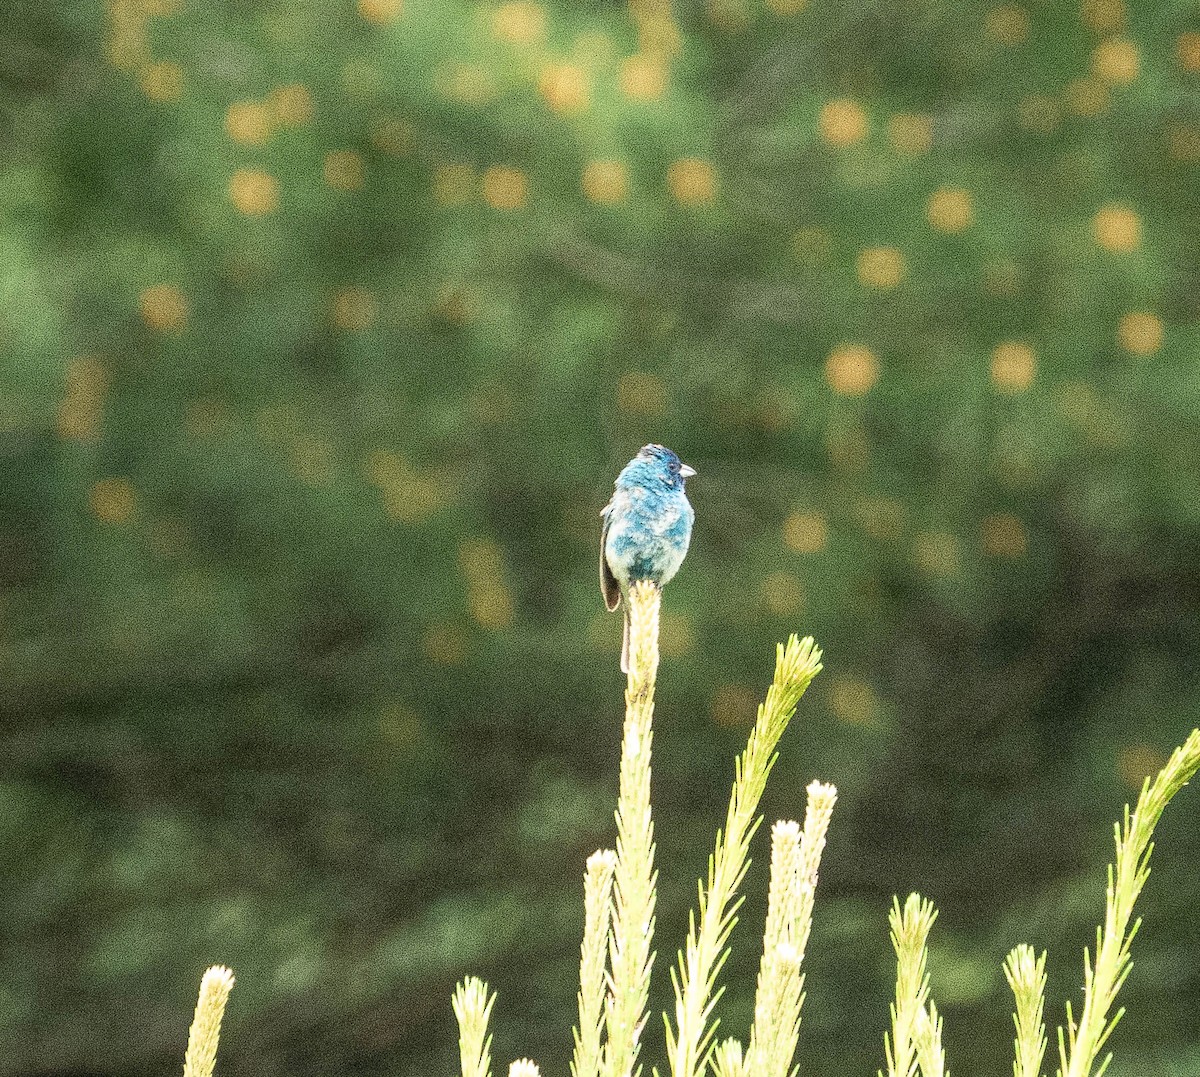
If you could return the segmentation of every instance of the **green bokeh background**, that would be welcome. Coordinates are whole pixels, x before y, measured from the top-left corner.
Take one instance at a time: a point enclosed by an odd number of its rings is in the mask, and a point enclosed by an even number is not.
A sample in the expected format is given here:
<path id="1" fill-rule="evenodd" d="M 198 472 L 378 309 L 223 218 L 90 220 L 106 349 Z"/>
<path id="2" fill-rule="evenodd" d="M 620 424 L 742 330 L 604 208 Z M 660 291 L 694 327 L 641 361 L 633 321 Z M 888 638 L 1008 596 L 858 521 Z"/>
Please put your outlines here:
<path id="1" fill-rule="evenodd" d="M 1111 820 L 1200 716 L 1200 16 L 1182 0 L 1031 0 L 1027 3 L 832 0 L 575 2 L 108 0 L 107 4 L 7 2 L 0 24 L 0 1071 L 61 1077 L 175 1073 L 201 970 L 220 960 L 238 972 L 219 1063 L 226 1076 L 452 1073 L 456 1039 L 447 999 L 457 977 L 475 971 L 497 986 L 497 1061 L 532 1054 L 549 1074 L 567 1072 L 585 855 L 611 840 L 621 708 L 618 619 L 604 614 L 595 578 L 598 515 L 617 470 L 644 441 L 665 441 L 697 468 L 693 552 L 667 594 L 654 774 L 660 864 L 657 1005 L 777 640 L 798 629 L 824 644 L 827 663 L 788 735 L 764 807 L 768 819 L 797 816 L 813 776 L 840 787 L 809 951 L 801 1072 L 875 1071 L 893 974 L 884 918 L 892 893 L 920 889 L 941 907 L 930 961 L 953 1069 L 986 1076 L 1009 1073 L 1010 1010 L 999 961 L 1020 940 L 1051 950 L 1051 1020 L 1079 990 L 1082 952 L 1101 913 Z M 1165 818 L 1111 1075 L 1200 1073 L 1200 807 L 1189 791 Z M 723 1004 L 726 1031 L 745 1035 L 766 884 L 761 834 Z M 645 1058 L 661 1062 L 661 1024 L 650 1019 Z"/>

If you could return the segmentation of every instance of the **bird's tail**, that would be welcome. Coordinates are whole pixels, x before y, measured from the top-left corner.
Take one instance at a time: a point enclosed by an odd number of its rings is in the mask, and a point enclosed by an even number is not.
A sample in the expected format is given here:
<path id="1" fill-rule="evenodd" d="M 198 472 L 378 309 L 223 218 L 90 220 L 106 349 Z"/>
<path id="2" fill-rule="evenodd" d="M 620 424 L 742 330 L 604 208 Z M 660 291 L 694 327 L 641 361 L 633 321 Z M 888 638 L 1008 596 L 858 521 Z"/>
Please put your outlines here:
<path id="1" fill-rule="evenodd" d="M 627 599 L 623 606 L 623 636 L 620 665 L 622 673 L 629 674 L 631 667 L 630 642 L 630 605 Z"/>

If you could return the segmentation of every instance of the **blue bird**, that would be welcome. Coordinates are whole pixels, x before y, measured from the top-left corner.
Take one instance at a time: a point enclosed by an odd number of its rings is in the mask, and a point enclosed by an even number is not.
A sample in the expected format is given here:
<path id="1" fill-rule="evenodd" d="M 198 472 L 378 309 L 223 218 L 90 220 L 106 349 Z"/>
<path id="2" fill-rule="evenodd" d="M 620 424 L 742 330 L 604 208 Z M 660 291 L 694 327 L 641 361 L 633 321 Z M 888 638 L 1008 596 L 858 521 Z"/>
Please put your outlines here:
<path id="1" fill-rule="evenodd" d="M 616 477 L 614 496 L 601 512 L 603 523 L 600 558 L 600 582 L 608 611 L 616 610 L 634 582 L 648 580 L 661 588 L 674 577 L 687 553 L 695 514 L 685 494 L 685 479 L 696 473 L 672 451 L 657 443 L 644 446 Z M 625 603 L 621 671 L 630 672 L 630 607 Z"/>

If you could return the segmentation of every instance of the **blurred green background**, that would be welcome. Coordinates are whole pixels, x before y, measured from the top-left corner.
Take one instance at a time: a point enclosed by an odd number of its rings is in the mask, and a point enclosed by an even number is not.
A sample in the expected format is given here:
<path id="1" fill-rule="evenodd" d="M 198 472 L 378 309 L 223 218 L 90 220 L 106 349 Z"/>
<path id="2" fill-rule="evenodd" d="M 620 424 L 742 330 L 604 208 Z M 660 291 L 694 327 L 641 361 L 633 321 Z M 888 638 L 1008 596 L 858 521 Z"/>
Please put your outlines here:
<path id="1" fill-rule="evenodd" d="M 498 987 L 497 1061 L 528 1054 L 562 1075 L 569 1054 L 585 855 L 612 840 L 620 720 L 619 618 L 605 615 L 595 579 L 599 515 L 618 468 L 646 441 L 665 441 L 697 468 L 693 551 L 666 598 L 655 771 L 660 887 L 658 1005 L 776 642 L 793 629 L 818 636 L 827 662 L 787 737 L 764 807 L 768 819 L 797 816 L 813 776 L 840 787 L 809 953 L 801 1072 L 875 1071 L 893 975 L 885 918 L 891 894 L 918 888 L 940 905 L 931 974 L 958 1072 L 1008 1074 L 1011 1024 L 1000 958 L 1021 940 L 1051 949 L 1051 1020 L 1080 989 L 1082 952 L 1101 913 L 1112 819 L 1200 716 L 1200 14 L 1184 1 L 766 0 L 224 2 L 109 0 L 103 5 L 6 0 L 0 30 L 0 1072 L 48 1077 L 176 1073 L 201 969 L 222 960 L 238 972 L 219 1064 L 227 1076 L 452 1073 L 456 1043 L 448 992 L 470 970 Z M 1164 819 L 1112 1075 L 1200 1074 L 1200 805 L 1189 791 Z M 745 1036 L 766 885 L 761 834 L 724 1002 L 727 1031 Z M 661 1024 L 649 1021 L 646 1061 L 661 1061 Z"/>

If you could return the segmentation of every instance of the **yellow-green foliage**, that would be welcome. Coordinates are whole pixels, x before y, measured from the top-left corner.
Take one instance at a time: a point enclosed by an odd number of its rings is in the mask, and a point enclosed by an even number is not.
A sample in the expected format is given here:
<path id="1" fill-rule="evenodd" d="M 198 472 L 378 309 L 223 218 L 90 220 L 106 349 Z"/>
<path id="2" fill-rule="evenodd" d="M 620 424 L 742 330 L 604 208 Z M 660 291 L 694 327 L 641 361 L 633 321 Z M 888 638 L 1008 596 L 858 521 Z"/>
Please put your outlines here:
<path id="1" fill-rule="evenodd" d="M 753 1020 L 746 1048 L 733 1036 L 717 1042 L 718 975 L 727 958 L 752 838 L 762 820 L 756 810 L 774 762 L 777 745 L 808 685 L 821 669 L 821 653 L 812 640 L 793 637 L 777 648 L 775 675 L 736 770 L 725 826 L 719 831 L 683 950 L 673 971 L 675 1019 L 664 1013 L 670 1077 L 795 1077 L 794 1058 L 804 996 L 803 961 L 810 931 L 819 864 L 836 798 L 835 787 L 815 780 L 809 787 L 805 822 L 779 821 L 772 828 L 770 881 Z M 652 964 L 656 879 L 650 791 L 653 707 L 658 661 L 659 590 L 648 584 L 635 586 L 630 595 L 632 661 L 627 686 L 614 850 L 599 850 L 588 859 L 584 880 L 585 919 L 572 1077 L 637 1077 Z M 1132 909 L 1149 875 L 1152 832 L 1167 804 L 1200 768 L 1200 729 L 1194 730 L 1153 780 L 1147 778 L 1136 805 L 1115 828 L 1116 857 L 1108 872 L 1105 921 L 1097 930 L 1095 952 L 1085 954 L 1083 1002 L 1077 1020 L 1070 1002 L 1058 1033 L 1059 1077 L 1101 1077 L 1112 1055 L 1100 1055 L 1123 1010 L 1112 1007 L 1131 966 L 1130 946 L 1140 924 Z M 930 900 L 911 893 L 903 903 L 896 897 L 889 918 L 898 971 L 889 1032 L 884 1034 L 885 1077 L 948 1077 L 940 1015 L 931 996 L 927 943 L 938 913 Z M 1044 1019 L 1047 956 L 1022 943 L 1009 953 L 1002 967 L 1015 999 L 1014 1077 L 1039 1077 L 1047 1043 Z M 468 976 L 453 993 L 452 1007 L 458 1023 L 462 1077 L 492 1077 L 490 1015 L 496 997 L 482 980 Z M 212 1077 L 222 1014 L 234 980 L 230 970 L 216 966 L 205 972 L 186 1054 L 185 1077 Z M 517 1059 L 509 1065 L 509 1077 L 539 1077 L 533 1060 Z"/>
<path id="2" fill-rule="evenodd" d="M 819 863 L 836 798 L 836 788 L 815 780 L 809 787 L 805 824 L 779 820 L 772 829 L 770 881 L 753 1021 L 746 1048 L 734 1037 L 716 1041 L 717 977 L 728 955 L 750 843 L 761 820 L 756 810 L 775 758 L 775 749 L 809 683 L 821 669 L 821 653 L 811 639 L 792 638 L 777 650 L 776 673 L 739 760 L 725 825 L 718 835 L 674 978 L 675 1020 L 666 1014 L 666 1052 L 672 1077 L 697 1077 L 711 1070 L 715 1077 L 795 1077 L 793 1063 L 804 996 L 802 966 L 811 925 Z M 649 585 L 632 594 L 633 660 L 628 682 L 619 798 L 617 851 L 592 854 L 585 877 L 585 930 L 581 956 L 580 1024 L 576 1031 L 573 1077 L 624 1077 L 636 1073 L 652 952 L 654 896 L 653 827 L 649 794 L 653 704 L 658 658 L 659 593 Z M 1109 1017 L 1114 998 L 1130 967 L 1129 946 L 1138 927 L 1131 910 L 1147 876 L 1151 833 L 1167 803 L 1200 768 L 1199 729 L 1176 751 L 1156 779 L 1147 781 L 1134 811 L 1128 808 L 1116 834 L 1117 857 L 1110 869 L 1105 924 L 1098 929 L 1095 960 L 1085 956 L 1084 1002 L 1078 1022 L 1067 1005 L 1067 1025 L 1060 1032 L 1060 1077 L 1100 1077 L 1108 1061 L 1095 1062 L 1121 1011 Z M 903 903 L 895 898 L 889 919 L 897 963 L 896 992 L 884 1048 L 887 1077 L 948 1077 L 941 1017 L 931 996 L 926 946 L 938 912 L 930 900 L 911 893 Z M 1038 1077 L 1047 1042 L 1043 1020 L 1046 958 L 1023 944 L 1009 953 L 1003 968 L 1017 1003 L 1014 1077 Z M 608 1043 L 601 1047 L 599 937 L 607 923 L 602 903 L 611 870 L 615 876 L 608 950 L 612 967 L 605 1007 Z"/>
<path id="3" fill-rule="evenodd" d="M 212 1077 L 215 1063 L 221 1025 L 226 1004 L 234 983 L 233 973 L 228 968 L 221 966 L 212 966 L 203 974 L 194 1016 L 189 1033 L 184 1065 L 184 1077 Z"/>

